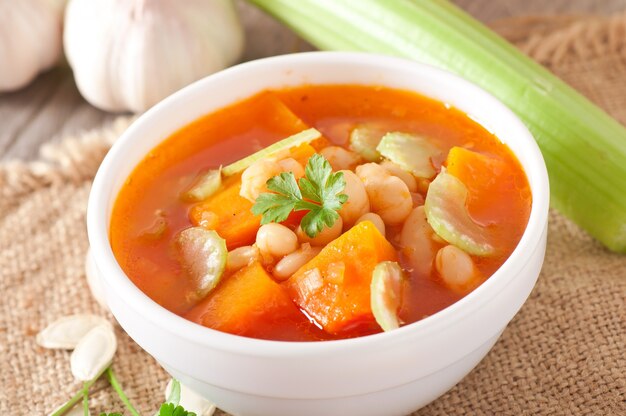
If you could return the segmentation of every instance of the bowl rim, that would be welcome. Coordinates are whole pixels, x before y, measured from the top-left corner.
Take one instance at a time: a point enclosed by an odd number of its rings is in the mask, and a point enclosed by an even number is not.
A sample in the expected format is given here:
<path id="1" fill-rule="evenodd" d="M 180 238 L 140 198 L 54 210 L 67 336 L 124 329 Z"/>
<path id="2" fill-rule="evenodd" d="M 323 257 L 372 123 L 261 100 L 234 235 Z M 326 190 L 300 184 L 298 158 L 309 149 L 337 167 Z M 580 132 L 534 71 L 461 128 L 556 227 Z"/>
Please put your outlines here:
<path id="1" fill-rule="evenodd" d="M 250 356 L 263 357 L 295 357 L 333 352 L 365 347 L 383 342 L 395 343 L 416 335 L 425 336 L 433 332 L 444 330 L 494 297 L 516 276 L 515 270 L 522 267 L 532 255 L 540 241 L 548 218 L 549 194 L 549 182 L 544 160 L 533 137 L 526 127 L 512 111 L 492 95 L 474 84 L 456 75 L 429 65 L 410 60 L 376 54 L 355 52 L 305 52 L 271 57 L 243 63 L 211 75 L 189 85 L 166 98 L 136 119 L 128 129 L 119 137 L 105 157 L 94 179 L 88 202 L 87 215 L 87 231 L 94 262 L 101 275 L 127 306 L 133 308 L 156 326 L 165 329 L 189 342 L 219 350 Z M 480 97 L 480 101 L 499 108 L 500 113 L 508 117 L 511 128 L 517 130 L 517 135 L 525 138 L 529 156 L 524 169 L 530 185 L 532 196 L 531 210 L 526 228 L 515 249 L 502 265 L 481 285 L 463 298 L 440 311 L 421 320 L 392 331 L 348 339 L 305 342 L 265 340 L 235 335 L 208 328 L 192 322 L 162 307 L 141 291 L 125 274 L 115 259 L 109 240 L 108 216 L 109 200 L 117 196 L 117 192 L 108 191 L 117 161 L 123 159 L 125 148 L 135 140 L 142 126 L 177 106 L 189 104 L 189 95 L 197 89 L 204 89 L 208 85 L 268 66 L 277 66 L 321 61 L 333 66 L 348 63 L 387 68 L 392 71 L 404 67 L 443 79 Z M 532 184 L 529 170 L 534 170 L 535 180 Z M 520 156 L 512 151 L 516 157 L 521 160 Z M 515 268 L 514 261 L 520 265 Z M 237 99 L 228 102 L 235 103 Z"/>

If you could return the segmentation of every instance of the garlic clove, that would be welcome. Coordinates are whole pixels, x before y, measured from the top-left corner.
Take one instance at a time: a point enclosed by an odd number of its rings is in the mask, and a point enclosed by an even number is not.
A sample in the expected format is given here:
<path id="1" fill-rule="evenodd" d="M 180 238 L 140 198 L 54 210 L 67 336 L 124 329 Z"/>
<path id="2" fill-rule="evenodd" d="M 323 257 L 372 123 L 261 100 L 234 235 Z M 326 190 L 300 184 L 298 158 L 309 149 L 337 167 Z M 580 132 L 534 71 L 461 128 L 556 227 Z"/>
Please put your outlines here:
<path id="1" fill-rule="evenodd" d="M 111 363 L 117 348 L 117 341 L 112 328 L 109 324 L 102 324 L 93 328 L 81 339 L 72 353 L 70 359 L 71 371 L 75 378 L 81 381 L 89 381 L 100 375 Z"/>
<path id="2" fill-rule="evenodd" d="M 36 339 L 37 344 L 45 348 L 52 349 L 74 349 L 82 338 L 92 329 L 99 325 L 110 325 L 107 320 L 99 316 L 88 314 L 77 314 L 60 318 L 49 325 L 37 334 Z"/>
<path id="3" fill-rule="evenodd" d="M 16 90 L 28 84 L 41 72 L 53 66 L 60 58 L 62 51 L 62 0 L 30 0 L 8 1 L 0 1 L 0 67 L 0 92 Z"/>
<path id="4" fill-rule="evenodd" d="M 212 416 L 216 410 L 216 405 L 189 388 L 184 386 L 181 382 L 180 387 L 180 398 L 179 405 L 183 407 L 187 411 L 196 413 L 197 416 Z M 170 379 L 165 390 L 165 399 L 168 400 L 172 387 L 172 379 Z"/>
<path id="5" fill-rule="evenodd" d="M 235 63 L 243 51 L 244 33 L 232 0 L 115 0 L 70 0 L 66 11 L 64 37 L 65 51 L 76 80 L 78 88 L 85 99 L 97 107 L 111 111 L 143 111 L 177 90 L 192 82 Z"/>

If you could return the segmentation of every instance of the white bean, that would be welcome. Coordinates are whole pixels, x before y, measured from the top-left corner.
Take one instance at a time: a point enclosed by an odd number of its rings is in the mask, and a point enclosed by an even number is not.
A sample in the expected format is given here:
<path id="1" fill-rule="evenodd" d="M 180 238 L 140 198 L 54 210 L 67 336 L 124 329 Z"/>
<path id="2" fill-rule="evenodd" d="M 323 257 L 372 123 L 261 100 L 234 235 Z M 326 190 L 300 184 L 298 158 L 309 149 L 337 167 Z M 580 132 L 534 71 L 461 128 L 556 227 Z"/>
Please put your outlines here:
<path id="1" fill-rule="evenodd" d="M 255 246 L 243 246 L 232 250 L 228 252 L 226 268 L 231 271 L 235 271 L 240 269 L 249 265 L 260 258 L 259 248 Z"/>
<path id="2" fill-rule="evenodd" d="M 332 227 L 326 227 L 321 230 L 315 237 L 311 238 L 299 227 L 296 232 L 300 243 L 308 243 L 314 246 L 323 246 L 329 243 L 341 235 L 343 226 L 343 221 L 341 217 L 338 217 Z"/>
<path id="3" fill-rule="evenodd" d="M 346 185 L 342 193 L 346 194 L 348 197 L 347 201 L 343 204 L 339 212 L 345 226 L 348 227 L 352 226 L 358 218 L 370 211 L 370 204 L 364 184 L 354 172 L 347 170 L 342 170 L 346 184 Z"/>
<path id="4" fill-rule="evenodd" d="M 274 257 L 282 257 L 295 251 L 298 246 L 298 238 L 294 232 L 285 226 L 277 223 L 270 223 L 262 226 L 259 229 L 256 236 L 256 244 L 260 251 L 265 254 L 268 254 Z"/>
<path id="5" fill-rule="evenodd" d="M 391 161 L 385 160 L 379 164 L 386 169 L 390 174 L 399 178 L 406 184 L 410 192 L 417 192 L 417 182 L 414 176 L 409 172 L 403 169 L 399 166 Z"/>
<path id="6" fill-rule="evenodd" d="M 426 218 L 424 206 L 420 206 L 413 209 L 405 221 L 400 234 L 399 244 L 403 248 L 403 252 L 412 268 L 423 276 L 430 276 L 435 255 L 436 249 L 433 239 L 434 233 Z"/>
<path id="7" fill-rule="evenodd" d="M 413 207 L 411 195 L 405 183 L 397 177 L 392 175 L 385 169 L 379 165 L 374 163 L 369 163 L 356 167 L 356 175 L 361 179 L 364 184 L 370 203 L 371 210 L 379 215 L 387 225 L 398 225 L 402 223 L 410 213 Z"/>
<path id="8" fill-rule="evenodd" d="M 282 258 L 275 266 L 273 272 L 274 276 L 279 280 L 285 280 L 295 273 L 300 268 L 317 255 L 321 251 L 322 247 L 312 247 L 310 244 L 306 243 L 301 246 L 301 248 L 290 254 Z"/>
<path id="9" fill-rule="evenodd" d="M 288 158 L 277 161 L 281 168 L 285 172 L 293 172 L 295 179 L 299 179 L 305 175 L 304 169 L 300 163 L 296 160 L 292 158 Z"/>
<path id="10" fill-rule="evenodd" d="M 267 159 L 263 159 L 256 162 L 244 170 L 241 177 L 241 182 L 240 195 L 254 203 L 257 197 L 263 192 L 267 192 L 266 182 L 271 178 L 279 174 L 283 171 L 282 167 L 276 162 Z"/>
<path id="11" fill-rule="evenodd" d="M 385 225 L 382 219 L 378 214 L 369 212 L 363 215 L 356 221 L 355 225 L 364 221 L 370 221 L 379 231 L 384 237 L 385 235 Z"/>
<path id="12" fill-rule="evenodd" d="M 452 245 L 447 245 L 439 250 L 436 255 L 435 266 L 445 284 L 454 290 L 461 291 L 466 291 L 471 287 L 475 279 L 479 277 L 479 273 L 470 255 L 457 247 Z"/>
<path id="13" fill-rule="evenodd" d="M 334 171 L 349 169 L 353 168 L 360 161 L 360 157 L 355 153 L 338 146 L 330 146 L 321 150 L 320 154 L 326 158 L 332 167 Z"/>

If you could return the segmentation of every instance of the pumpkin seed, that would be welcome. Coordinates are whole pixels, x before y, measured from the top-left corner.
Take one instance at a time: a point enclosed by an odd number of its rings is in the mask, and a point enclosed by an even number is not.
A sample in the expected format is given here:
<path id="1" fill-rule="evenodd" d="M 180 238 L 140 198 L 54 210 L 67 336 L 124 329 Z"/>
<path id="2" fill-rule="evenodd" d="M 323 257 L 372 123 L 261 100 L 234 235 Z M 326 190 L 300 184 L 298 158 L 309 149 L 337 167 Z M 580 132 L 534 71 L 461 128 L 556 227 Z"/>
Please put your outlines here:
<path id="1" fill-rule="evenodd" d="M 216 409 L 215 404 L 201 396 L 197 393 L 181 384 L 180 385 L 180 399 L 178 404 L 183 407 L 187 411 L 196 413 L 197 416 L 212 416 Z M 165 397 L 167 401 L 169 398 L 173 383 L 171 378 L 165 389 Z"/>
<path id="2" fill-rule="evenodd" d="M 84 381 L 89 381 L 103 372 L 111 363 L 117 347 L 117 341 L 111 325 L 107 324 L 98 325 L 91 329 L 79 342 L 71 355 L 70 360 L 72 374 L 79 380 Z"/>
<path id="3" fill-rule="evenodd" d="M 37 334 L 36 339 L 37 344 L 45 348 L 52 349 L 74 349 L 81 339 L 86 334 L 92 329 L 98 325 L 110 325 L 107 320 L 99 316 L 88 314 L 77 314 L 60 318 L 49 325 Z"/>

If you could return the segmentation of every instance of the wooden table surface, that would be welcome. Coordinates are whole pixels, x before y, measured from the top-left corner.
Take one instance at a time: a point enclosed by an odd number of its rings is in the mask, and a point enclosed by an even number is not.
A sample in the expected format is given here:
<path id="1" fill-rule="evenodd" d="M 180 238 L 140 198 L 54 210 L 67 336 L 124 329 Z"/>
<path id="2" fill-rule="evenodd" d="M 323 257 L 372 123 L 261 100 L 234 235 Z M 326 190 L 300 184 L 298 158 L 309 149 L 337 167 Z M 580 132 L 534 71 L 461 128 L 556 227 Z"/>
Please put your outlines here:
<path id="1" fill-rule="evenodd" d="M 41 75 L 29 86 L 16 92 L 0 94 L 0 160 L 15 159 L 34 159 L 42 143 L 55 140 L 65 135 L 78 132 L 100 126 L 114 119 L 119 114 L 112 114 L 101 111 L 88 104 L 80 95 L 75 85 L 70 68 L 62 65 Z M 489 22 L 496 19 L 523 15 L 587 13 L 606 14 L 626 10 L 626 0 L 452 0 L 457 4 L 482 21 Z M 243 60 L 247 60 L 284 53 L 311 49 L 288 30 L 242 0 L 238 0 L 242 18 L 247 32 L 247 45 Z"/>

